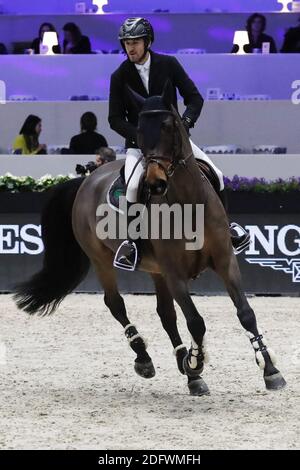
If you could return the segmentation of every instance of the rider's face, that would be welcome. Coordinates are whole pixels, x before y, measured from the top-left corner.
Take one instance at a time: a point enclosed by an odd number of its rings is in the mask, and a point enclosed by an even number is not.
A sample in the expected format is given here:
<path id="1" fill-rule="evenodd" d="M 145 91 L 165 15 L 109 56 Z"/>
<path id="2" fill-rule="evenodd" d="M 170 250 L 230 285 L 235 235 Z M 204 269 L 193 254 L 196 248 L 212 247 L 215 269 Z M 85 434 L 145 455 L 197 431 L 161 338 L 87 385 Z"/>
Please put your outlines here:
<path id="1" fill-rule="evenodd" d="M 139 38 L 137 39 L 125 40 L 124 43 L 127 54 L 130 61 L 134 63 L 139 63 L 142 61 L 144 62 L 147 57 L 143 58 L 145 50 L 144 40 L 143 38 Z"/>

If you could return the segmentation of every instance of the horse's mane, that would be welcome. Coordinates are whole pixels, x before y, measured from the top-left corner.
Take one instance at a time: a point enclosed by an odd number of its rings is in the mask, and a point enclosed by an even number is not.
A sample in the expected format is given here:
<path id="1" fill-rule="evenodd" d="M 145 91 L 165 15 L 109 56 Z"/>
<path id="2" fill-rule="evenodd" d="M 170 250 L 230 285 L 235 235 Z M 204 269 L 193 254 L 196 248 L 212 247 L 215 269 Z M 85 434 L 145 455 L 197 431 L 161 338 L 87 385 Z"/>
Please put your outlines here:
<path id="1" fill-rule="evenodd" d="M 185 158 L 191 154 L 192 153 L 192 149 L 190 141 L 179 114 L 175 107 L 171 104 L 171 109 L 173 114 L 175 118 L 176 128 L 178 132 L 178 135 L 176 141 L 176 158 L 178 159 Z"/>

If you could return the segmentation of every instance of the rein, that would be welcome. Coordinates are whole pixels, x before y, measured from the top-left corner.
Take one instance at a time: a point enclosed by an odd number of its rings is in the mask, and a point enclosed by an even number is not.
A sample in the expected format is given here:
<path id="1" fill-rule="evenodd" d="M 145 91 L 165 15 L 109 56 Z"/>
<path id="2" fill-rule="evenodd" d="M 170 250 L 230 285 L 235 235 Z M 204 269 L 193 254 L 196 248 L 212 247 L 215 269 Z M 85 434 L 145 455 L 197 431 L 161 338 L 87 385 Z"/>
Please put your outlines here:
<path id="1" fill-rule="evenodd" d="M 173 175 L 175 171 L 178 167 L 186 168 L 187 162 L 189 158 L 193 155 L 192 151 L 188 156 L 184 158 L 177 161 L 172 161 L 170 158 L 162 156 L 160 158 L 159 156 L 148 159 L 148 165 L 152 163 L 154 163 L 158 165 L 164 172 L 168 179 L 173 176 Z M 167 169 L 165 169 L 165 168 L 160 161 L 160 160 L 171 161 L 171 162 Z"/>

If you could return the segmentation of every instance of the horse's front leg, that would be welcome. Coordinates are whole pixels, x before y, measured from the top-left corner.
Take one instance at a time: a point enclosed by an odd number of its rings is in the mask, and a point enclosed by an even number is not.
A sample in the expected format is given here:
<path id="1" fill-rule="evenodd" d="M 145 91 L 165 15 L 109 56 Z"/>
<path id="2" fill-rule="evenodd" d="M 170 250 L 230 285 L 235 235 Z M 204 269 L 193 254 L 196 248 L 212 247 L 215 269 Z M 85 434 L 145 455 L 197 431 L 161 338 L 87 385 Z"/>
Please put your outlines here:
<path id="1" fill-rule="evenodd" d="M 157 312 L 160 318 L 162 325 L 169 337 L 173 346 L 178 368 L 181 374 L 185 374 L 185 371 L 183 367 L 183 361 L 188 352 L 185 346 L 182 342 L 177 326 L 177 321 L 176 312 L 174 306 L 174 302 L 164 278 L 159 274 L 151 274 L 155 286 L 157 301 Z"/>
<path id="2" fill-rule="evenodd" d="M 104 289 L 104 300 L 106 305 L 109 309 L 116 320 L 123 326 L 125 335 L 128 341 L 130 347 L 136 355 L 134 366 L 134 369 L 137 374 L 144 378 L 152 378 L 155 374 L 155 369 L 151 358 L 147 352 L 147 343 L 144 338 L 140 335 L 135 325 L 132 324 L 128 318 L 124 302 L 118 290 L 116 279 L 116 274 L 112 267 L 112 254 L 107 250 L 101 249 L 104 253 L 100 261 L 97 259 L 92 259 L 93 264 L 98 278 Z"/>
<path id="3" fill-rule="evenodd" d="M 241 284 L 241 276 L 238 264 L 235 255 L 233 255 L 227 260 L 219 256 L 215 264 L 216 272 L 222 277 L 232 300 L 237 309 L 237 315 L 241 324 L 244 328 L 254 350 L 256 362 L 263 371 L 265 384 L 268 390 L 278 390 L 283 388 L 286 384 L 285 380 L 280 372 L 275 366 L 276 361 L 274 352 L 268 347 L 262 333 L 258 328 L 256 318 L 254 312 L 250 306 L 244 293 Z"/>
<path id="4" fill-rule="evenodd" d="M 191 395 L 197 395 L 199 396 L 209 394 L 209 390 L 205 382 L 200 376 L 204 368 L 206 356 L 204 345 L 204 340 L 206 329 L 204 321 L 197 310 L 188 291 L 187 282 L 179 279 L 173 275 L 166 274 L 165 277 L 171 294 L 180 307 L 186 319 L 188 329 L 191 335 L 191 346 L 187 354 L 183 360 L 183 368 L 188 378 L 188 385 Z"/>

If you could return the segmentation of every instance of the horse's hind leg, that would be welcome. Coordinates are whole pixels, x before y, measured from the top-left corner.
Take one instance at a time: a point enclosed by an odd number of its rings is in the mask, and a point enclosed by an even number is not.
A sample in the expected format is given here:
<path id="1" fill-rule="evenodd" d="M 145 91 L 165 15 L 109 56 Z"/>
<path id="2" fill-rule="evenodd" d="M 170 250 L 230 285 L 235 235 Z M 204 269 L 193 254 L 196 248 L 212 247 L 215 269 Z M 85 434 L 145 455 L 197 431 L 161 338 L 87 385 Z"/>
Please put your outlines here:
<path id="1" fill-rule="evenodd" d="M 204 381 L 200 376 L 203 370 L 205 360 L 204 337 L 206 329 L 204 321 L 197 310 L 193 302 L 189 293 L 187 283 L 171 273 L 171 269 L 165 271 L 165 278 L 171 295 L 179 305 L 186 319 L 188 329 L 191 335 L 192 342 L 190 350 L 183 360 L 183 368 L 188 378 L 188 386 L 191 394 L 201 396 L 209 393 L 209 389 Z"/>
<path id="2" fill-rule="evenodd" d="M 106 305 L 110 310 L 113 316 L 124 328 L 124 332 L 131 348 L 136 354 L 136 356 L 134 368 L 137 374 L 145 378 L 152 378 L 155 374 L 155 370 L 151 358 L 147 352 L 147 344 L 143 337 L 138 332 L 135 325 L 131 324 L 127 316 L 124 301 L 118 290 L 115 272 L 112 267 L 112 256 L 110 252 L 105 254 L 108 258 L 107 263 L 103 258 L 92 261 L 96 271 L 98 278 L 102 285 L 104 290 L 104 300 Z"/>
<path id="3" fill-rule="evenodd" d="M 183 344 L 177 328 L 177 318 L 173 299 L 171 295 L 166 282 L 162 276 L 158 274 L 151 274 L 155 285 L 157 298 L 157 312 L 161 320 L 162 324 L 170 339 L 174 348 L 174 353 L 176 357 L 178 369 L 184 375 L 186 374 L 186 370 L 184 366 L 184 362 L 189 354 L 186 348 Z M 201 376 L 193 372 L 191 376 L 187 374 L 190 393 L 197 396 L 208 393 L 208 389 Z"/>
<path id="4" fill-rule="evenodd" d="M 237 314 L 240 322 L 246 331 L 255 352 L 255 356 L 257 364 L 264 372 L 264 379 L 267 389 L 272 390 L 277 390 L 282 388 L 287 384 L 279 371 L 275 366 L 275 354 L 267 345 L 260 330 L 258 329 L 256 319 L 254 312 L 250 306 L 244 293 L 241 284 L 241 276 L 238 264 L 235 256 L 233 253 L 228 262 L 220 257 L 218 263 L 215 263 L 215 270 L 223 279 L 229 294 L 233 302 L 237 309 Z"/>
<path id="5" fill-rule="evenodd" d="M 156 291 L 157 301 L 157 312 L 161 320 L 163 327 L 168 335 L 170 339 L 174 349 L 174 354 L 176 358 L 179 371 L 183 374 L 185 374 L 183 366 L 183 360 L 188 353 L 186 348 L 183 344 L 180 336 L 178 331 L 177 324 L 176 311 L 175 311 L 173 299 L 170 293 L 167 285 L 163 277 L 159 274 L 152 274 L 152 278 L 154 282 Z"/>

